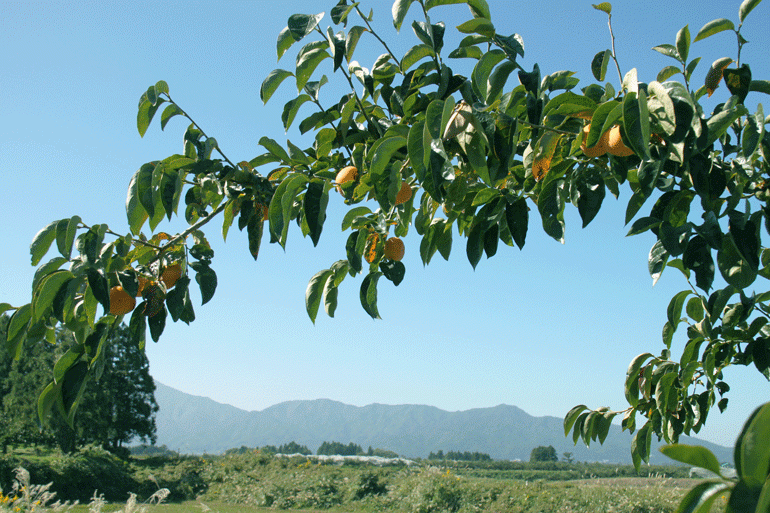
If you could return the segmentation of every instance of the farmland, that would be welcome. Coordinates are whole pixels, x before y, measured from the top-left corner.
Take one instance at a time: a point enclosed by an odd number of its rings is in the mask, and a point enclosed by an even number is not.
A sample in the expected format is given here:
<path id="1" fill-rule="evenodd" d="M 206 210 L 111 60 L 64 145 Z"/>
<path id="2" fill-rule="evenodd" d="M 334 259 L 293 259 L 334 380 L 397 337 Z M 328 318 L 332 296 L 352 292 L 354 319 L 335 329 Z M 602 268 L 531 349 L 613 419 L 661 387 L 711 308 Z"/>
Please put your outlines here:
<path id="1" fill-rule="evenodd" d="M 29 470 L 32 483 L 54 482 L 50 489 L 63 499 L 77 499 L 87 505 L 96 488 L 108 503 L 98 509 L 105 512 L 123 510 L 129 492 L 136 492 L 138 502 L 145 501 L 160 488 L 168 488 L 169 494 L 162 505 L 148 505 L 148 511 L 180 512 L 206 510 L 226 512 L 237 511 L 293 510 L 341 512 L 391 511 L 396 512 L 486 511 L 495 512 L 674 512 L 679 499 L 698 481 L 688 478 L 688 469 L 680 467 L 645 467 L 637 474 L 632 467 L 590 463 L 460 462 L 417 461 L 414 465 L 403 464 L 378 467 L 370 464 L 351 462 L 339 465 L 299 456 L 277 457 L 254 450 L 239 454 L 134 458 L 124 462 L 97 448 L 87 448 L 71 455 L 30 450 L 19 450 L 0 456 L 0 483 L 5 493 L 5 506 L 0 498 L 0 511 L 9 511 L 13 469 L 21 465 Z M 725 503 L 720 498 L 714 510 L 722 511 Z M 72 511 L 92 511 L 82 504 Z"/>

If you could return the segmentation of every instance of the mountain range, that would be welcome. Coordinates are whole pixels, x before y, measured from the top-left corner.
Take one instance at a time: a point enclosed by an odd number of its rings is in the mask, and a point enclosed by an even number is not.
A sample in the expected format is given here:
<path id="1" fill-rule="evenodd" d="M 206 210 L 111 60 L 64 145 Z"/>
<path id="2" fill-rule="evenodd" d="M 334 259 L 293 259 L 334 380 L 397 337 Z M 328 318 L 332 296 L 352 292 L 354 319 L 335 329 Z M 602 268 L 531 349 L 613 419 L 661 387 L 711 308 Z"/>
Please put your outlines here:
<path id="1" fill-rule="evenodd" d="M 247 411 L 206 398 L 187 394 L 156 382 L 156 400 L 160 408 L 157 414 L 157 443 L 184 454 L 219 454 L 231 448 L 271 445 L 277 446 L 294 441 L 314 451 L 325 441 L 358 444 L 365 450 L 369 447 L 393 451 L 404 457 L 427 457 L 431 452 L 464 451 L 485 453 L 498 460 L 529 460 L 532 449 L 538 446 L 553 446 L 559 455 L 569 451 L 575 461 L 631 463 L 630 448 L 632 435 L 613 425 L 604 444 L 594 443 L 589 447 L 564 436 L 563 419 L 549 416 L 535 417 L 514 406 L 507 405 L 450 412 L 432 406 L 372 404 L 360 407 L 325 399 L 283 402 L 260 411 Z M 703 445 L 712 451 L 720 461 L 732 463 L 732 449 L 682 435 L 680 443 Z M 659 444 L 653 438 L 651 464 L 664 464 L 672 462 L 657 451 Z"/>

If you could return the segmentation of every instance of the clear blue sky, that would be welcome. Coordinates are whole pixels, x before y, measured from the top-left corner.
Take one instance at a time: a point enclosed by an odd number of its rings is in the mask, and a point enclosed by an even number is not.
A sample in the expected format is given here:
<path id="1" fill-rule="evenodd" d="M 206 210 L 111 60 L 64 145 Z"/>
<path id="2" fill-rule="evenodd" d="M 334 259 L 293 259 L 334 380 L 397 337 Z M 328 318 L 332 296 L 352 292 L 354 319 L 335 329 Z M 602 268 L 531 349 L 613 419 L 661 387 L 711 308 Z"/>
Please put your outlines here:
<path id="1" fill-rule="evenodd" d="M 494 259 L 482 261 L 474 272 L 465 256 L 464 239 L 456 237 L 449 263 L 437 256 L 424 268 L 418 255 L 419 239 L 413 232 L 406 239 L 406 280 L 397 288 L 383 279 L 379 288 L 379 310 L 384 320 L 372 321 L 357 302 L 360 279 L 347 279 L 341 288 L 336 318 L 320 313 L 314 326 L 305 314 L 304 293 L 309 277 L 344 256 L 344 235 L 338 228 L 345 210 L 340 198 L 332 194 L 322 241 L 316 249 L 293 225 L 286 251 L 265 241 L 256 264 L 248 254 L 245 234 L 232 229 L 225 245 L 217 221 L 206 228 L 217 252 L 213 264 L 219 278 L 217 293 L 208 305 L 196 308 L 197 320 L 190 326 L 170 322 L 160 342 L 147 344 L 154 379 L 180 390 L 255 411 L 286 400 L 328 398 L 353 405 L 425 403 L 452 411 L 510 403 L 534 415 L 562 416 L 576 403 L 624 409 L 623 382 L 627 365 L 637 353 L 661 351 L 660 335 L 671 295 L 688 287 L 680 273 L 670 268 L 654 288 L 645 266 L 653 235 L 626 238 L 622 215 L 630 192 L 623 189 L 620 202 L 610 198 L 592 224 L 582 230 L 575 209 L 568 205 L 566 245 L 559 244 L 543 234 L 535 209 L 524 251 L 503 246 Z M 29 301 L 32 276 L 28 248 L 34 234 L 51 221 L 77 214 L 88 224 L 106 222 L 114 231 L 127 232 L 124 205 L 129 178 L 142 163 L 182 152 L 183 121 L 174 119 L 162 133 L 156 121 L 142 140 L 135 129 L 136 107 L 140 94 L 158 80 L 167 80 L 172 95 L 234 160 L 247 160 L 264 151 L 256 143 L 264 134 L 279 141 L 304 141 L 295 130 L 285 134 L 279 120 L 284 103 L 297 93 L 288 80 L 265 107 L 259 99 L 259 86 L 270 69 L 294 67 L 293 53 L 276 62 L 275 40 L 290 14 L 328 12 L 335 2 L 296 1 L 1 3 L 0 8 L 0 91 L 0 199 L 3 209 L 0 231 L 0 301 L 20 305 Z M 591 2 L 491 0 L 492 19 L 501 34 L 521 33 L 527 50 L 521 64 L 529 70 L 536 61 L 544 74 L 566 69 L 575 70 L 583 86 L 593 82 L 589 67 L 593 54 L 610 46 L 605 15 L 591 8 Z M 650 0 L 643 5 L 615 1 L 613 19 L 622 72 L 636 66 L 641 81 L 653 81 L 659 69 L 674 62 L 650 49 L 657 44 L 674 43 L 677 31 L 688 23 L 693 37 L 706 22 L 722 16 L 736 21 L 739 1 L 721 2 Z M 727 416 L 713 413 L 701 437 L 730 445 L 750 411 L 768 398 L 768 384 L 754 369 L 737 368 L 726 373 L 732 389 Z M 769 79 L 770 3 L 764 2 L 751 14 L 742 33 L 749 41 L 741 59 L 751 64 L 755 78 Z M 376 27 L 398 55 L 417 42 L 407 22 L 396 36 L 387 0 L 363 2 L 364 10 L 374 9 Z M 701 83 L 712 60 L 735 55 L 735 39 L 725 32 L 691 46 L 691 56 L 703 55 L 693 82 Z M 433 21 L 447 21 L 447 55 L 459 39 L 454 27 L 470 17 L 465 5 L 431 10 Z M 356 55 L 368 68 L 382 51 L 373 39 L 364 37 Z M 332 85 L 321 96 L 325 105 L 337 101 L 343 92 Z M 703 106 L 708 111 L 728 96 L 723 86 Z M 183 225 L 176 221 L 159 229 L 178 232 Z M 449 64 L 468 73 L 469 60 Z M 606 77 L 618 88 L 618 78 L 611 68 Z"/>

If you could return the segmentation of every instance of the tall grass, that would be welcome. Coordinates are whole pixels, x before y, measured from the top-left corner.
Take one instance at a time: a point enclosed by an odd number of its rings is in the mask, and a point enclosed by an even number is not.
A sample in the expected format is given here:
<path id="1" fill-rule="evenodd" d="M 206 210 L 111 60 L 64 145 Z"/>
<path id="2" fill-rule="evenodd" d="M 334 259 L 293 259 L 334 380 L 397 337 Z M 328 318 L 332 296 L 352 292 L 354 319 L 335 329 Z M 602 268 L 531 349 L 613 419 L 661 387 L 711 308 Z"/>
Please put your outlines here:
<path id="1" fill-rule="evenodd" d="M 674 469 L 661 469 L 660 477 L 623 477 L 623 468 L 593 466 L 582 468 L 536 469 L 530 471 L 498 462 L 490 466 L 442 462 L 424 462 L 418 465 L 379 467 L 361 464 L 334 465 L 302 457 L 278 458 L 256 451 L 221 456 L 153 457 L 123 463 L 111 469 L 120 469 L 136 487 L 130 497 L 125 489 L 118 501 L 122 512 L 152 511 L 155 503 L 173 501 L 175 505 L 163 505 L 164 511 L 202 511 L 209 505 L 215 511 L 297 509 L 337 512 L 369 512 L 380 511 L 428 513 L 449 512 L 493 512 L 533 513 L 537 512 L 666 513 L 675 511 L 679 501 L 698 480 L 665 477 L 687 473 Z M 95 478 L 88 486 L 100 489 L 75 508 L 72 503 L 54 503 L 56 485 L 31 485 L 29 472 L 16 470 L 13 485 L 6 495 L 0 495 L 0 513 L 39 511 L 106 512 L 115 510 L 100 491 L 110 485 L 111 473 L 94 477 L 90 465 L 74 465 L 82 456 L 73 455 L 66 468 Z M 72 482 L 81 482 L 82 476 L 61 477 Z M 51 466 L 60 464 L 58 455 L 51 458 Z M 36 481 L 47 473 L 32 473 Z M 725 510 L 723 500 L 717 510 Z M 582 479 L 564 480 L 579 475 Z M 75 497 L 58 494 L 71 500 Z M 523 479 L 512 476 L 529 476 Z"/>
<path id="2" fill-rule="evenodd" d="M 0 513 L 12 512 L 16 513 L 49 512 L 70 512 L 79 505 L 79 501 L 54 501 L 57 492 L 51 492 L 52 482 L 45 485 L 31 484 L 30 473 L 25 469 L 20 467 L 14 470 L 15 477 L 10 490 L 6 495 L 0 487 Z M 112 509 L 111 511 L 121 513 L 146 513 L 149 506 L 159 504 L 165 500 L 169 493 L 168 489 L 159 489 L 145 501 L 139 504 L 136 494 L 131 493 L 123 508 L 118 510 Z M 88 505 L 88 513 L 101 513 L 107 502 L 102 495 L 97 495 L 95 491 Z"/>

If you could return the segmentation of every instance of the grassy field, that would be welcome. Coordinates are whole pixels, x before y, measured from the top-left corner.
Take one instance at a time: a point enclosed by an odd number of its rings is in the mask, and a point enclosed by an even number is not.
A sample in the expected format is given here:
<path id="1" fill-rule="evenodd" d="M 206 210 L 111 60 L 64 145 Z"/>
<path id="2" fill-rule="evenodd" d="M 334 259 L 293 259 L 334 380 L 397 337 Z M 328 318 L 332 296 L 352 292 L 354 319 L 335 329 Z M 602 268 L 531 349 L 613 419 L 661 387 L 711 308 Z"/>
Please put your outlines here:
<path id="1" fill-rule="evenodd" d="M 680 467 L 643 468 L 643 474 L 636 474 L 632 467 L 592 464 L 498 462 L 480 463 L 423 461 L 411 466 L 404 465 L 381 467 L 363 464 L 334 465 L 318 463 L 304 457 L 280 458 L 257 452 L 225 456 L 159 457 L 122 461 L 99 449 L 91 448 L 73 455 L 49 454 L 19 451 L 0 457 L 0 484 L 4 491 L 0 498 L 0 512 L 53 511 L 43 506 L 53 501 L 43 497 L 33 484 L 53 482 L 48 492 L 55 491 L 59 498 L 80 499 L 80 505 L 64 510 L 76 512 L 140 511 L 143 507 L 147 512 L 254 512 L 284 510 L 315 512 L 377 512 L 381 511 L 425 513 L 440 512 L 546 512 L 657 513 L 674 512 L 680 499 L 698 481 L 687 477 L 687 470 Z M 30 469 L 29 481 L 12 489 L 13 469 L 20 466 Z M 165 488 L 169 491 L 162 504 L 152 504 L 151 494 Z M 126 504 L 129 491 L 138 494 L 135 503 Z M 723 511 L 725 500 L 718 500 L 714 511 Z M 103 500 L 91 501 L 95 487 Z"/>

